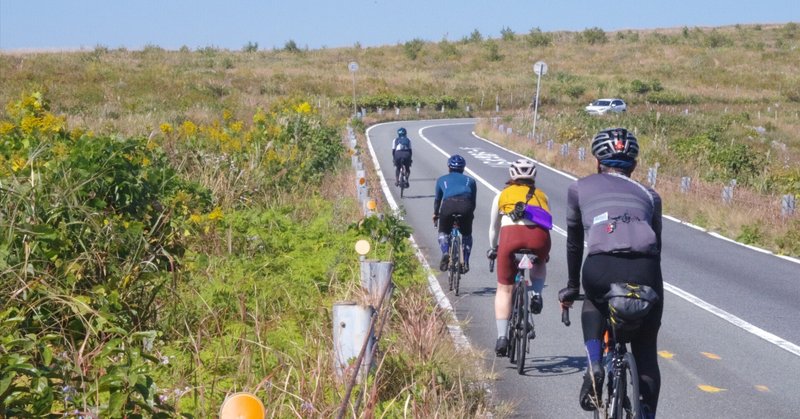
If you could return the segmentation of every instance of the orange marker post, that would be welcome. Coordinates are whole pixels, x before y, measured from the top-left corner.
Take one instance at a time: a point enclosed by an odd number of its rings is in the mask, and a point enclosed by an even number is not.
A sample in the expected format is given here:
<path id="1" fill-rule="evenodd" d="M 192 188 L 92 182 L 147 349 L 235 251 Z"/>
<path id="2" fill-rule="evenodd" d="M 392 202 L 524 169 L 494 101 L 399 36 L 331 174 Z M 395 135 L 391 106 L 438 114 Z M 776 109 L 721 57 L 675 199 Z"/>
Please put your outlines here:
<path id="1" fill-rule="evenodd" d="M 230 395 L 226 398 L 221 407 L 219 415 L 220 419 L 265 419 L 265 408 L 260 399 L 250 393 L 245 392 L 241 392 Z"/>

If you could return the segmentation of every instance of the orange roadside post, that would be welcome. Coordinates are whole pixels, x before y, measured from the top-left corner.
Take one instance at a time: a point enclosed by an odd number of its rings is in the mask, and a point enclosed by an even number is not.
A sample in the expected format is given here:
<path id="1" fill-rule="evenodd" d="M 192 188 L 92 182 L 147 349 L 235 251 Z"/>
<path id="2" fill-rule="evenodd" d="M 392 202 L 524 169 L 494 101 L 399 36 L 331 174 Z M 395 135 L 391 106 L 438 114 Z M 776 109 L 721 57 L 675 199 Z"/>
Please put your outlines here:
<path id="1" fill-rule="evenodd" d="M 220 419 L 265 419 L 265 408 L 260 399 L 250 393 L 240 392 L 227 397 L 221 406 L 219 415 Z"/>

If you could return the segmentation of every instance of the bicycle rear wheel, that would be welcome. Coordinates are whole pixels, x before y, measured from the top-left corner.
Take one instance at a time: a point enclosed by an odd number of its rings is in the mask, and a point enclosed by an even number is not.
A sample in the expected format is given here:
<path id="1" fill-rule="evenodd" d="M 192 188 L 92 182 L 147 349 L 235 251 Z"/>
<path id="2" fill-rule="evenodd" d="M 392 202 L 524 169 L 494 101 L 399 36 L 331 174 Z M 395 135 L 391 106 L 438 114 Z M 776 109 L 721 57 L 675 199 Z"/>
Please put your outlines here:
<path id="1" fill-rule="evenodd" d="M 632 353 L 625 353 L 624 356 L 623 366 L 624 370 L 617 385 L 614 397 L 614 409 L 612 413 L 612 417 L 620 419 L 638 419 L 641 411 L 641 406 L 638 375 L 638 370 Z"/>
<path id="2" fill-rule="evenodd" d="M 511 364 L 516 364 L 517 360 L 517 336 L 518 312 L 516 308 L 516 285 L 512 294 L 512 301 L 511 314 L 508 323 L 506 335 L 508 337 L 509 343 L 507 353 Z"/>
<path id="3" fill-rule="evenodd" d="M 454 283 L 454 287 L 455 295 L 458 296 L 459 294 L 459 290 L 461 273 L 463 264 L 463 256 L 462 239 L 459 234 L 454 241 L 454 252 L 456 256 L 457 263 L 454 264 L 455 268 Z"/>
<path id="4" fill-rule="evenodd" d="M 404 196 L 404 191 L 408 186 L 407 173 L 405 167 L 401 167 L 399 183 L 400 189 L 400 197 L 403 198 Z"/>
<path id="5" fill-rule="evenodd" d="M 517 370 L 520 375 L 524 374 L 525 360 L 527 352 L 528 336 L 530 331 L 529 312 L 529 305 L 528 294 L 523 282 L 519 282 L 517 288 L 517 295 L 515 299 L 515 304 L 518 316 L 517 329 L 516 350 L 517 354 Z"/>
<path id="6" fill-rule="evenodd" d="M 460 273 L 458 266 L 459 266 L 459 262 L 457 246 L 459 242 L 458 236 L 454 237 L 451 237 L 450 242 L 449 258 L 448 273 L 448 283 L 450 291 L 456 291 L 457 296 L 457 277 Z"/>

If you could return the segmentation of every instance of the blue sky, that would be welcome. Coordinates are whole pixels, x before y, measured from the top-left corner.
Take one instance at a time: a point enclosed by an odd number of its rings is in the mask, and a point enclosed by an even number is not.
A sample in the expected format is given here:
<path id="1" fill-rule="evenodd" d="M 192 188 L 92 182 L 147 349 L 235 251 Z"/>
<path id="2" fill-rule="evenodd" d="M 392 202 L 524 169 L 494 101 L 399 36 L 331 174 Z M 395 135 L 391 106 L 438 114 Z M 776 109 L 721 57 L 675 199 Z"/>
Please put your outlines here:
<path id="1" fill-rule="evenodd" d="M 728 25 L 732 24 L 800 22 L 800 0 L 762 0 L 757 2 L 740 0 L 617 0 L 596 1 L 574 0 L 460 0 L 329 0 L 325 1 L 187 0 L 0 0 L 0 50 L 59 49 L 93 48 L 98 45 L 115 48 L 139 49 L 146 45 L 157 45 L 167 49 L 177 49 L 185 45 L 192 49 L 210 46 L 238 50 L 249 42 L 256 42 L 261 49 L 281 48 L 289 40 L 294 40 L 298 46 L 311 48 L 353 46 L 357 41 L 364 47 L 400 43 L 416 38 L 429 41 L 458 40 L 477 29 L 485 36 L 498 37 L 501 29 L 507 26 L 517 33 L 526 33 L 535 26 L 547 31 L 564 30 L 577 31 L 597 26 L 605 30 L 640 29 Z"/>

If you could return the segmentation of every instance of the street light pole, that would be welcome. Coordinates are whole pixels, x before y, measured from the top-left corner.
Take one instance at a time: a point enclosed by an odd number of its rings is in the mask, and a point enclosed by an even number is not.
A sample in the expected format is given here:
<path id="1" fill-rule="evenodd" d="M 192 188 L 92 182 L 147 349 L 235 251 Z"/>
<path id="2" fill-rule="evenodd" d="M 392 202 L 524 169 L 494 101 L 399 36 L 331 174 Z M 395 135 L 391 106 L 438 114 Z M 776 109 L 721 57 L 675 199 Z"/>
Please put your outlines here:
<path id="1" fill-rule="evenodd" d="M 546 74 L 548 68 L 546 63 L 542 61 L 537 61 L 532 68 L 537 75 L 537 84 L 535 96 L 533 124 L 532 133 L 532 138 L 535 142 L 536 125 L 538 117 L 538 111 L 539 93 L 541 78 L 542 75 Z"/>

